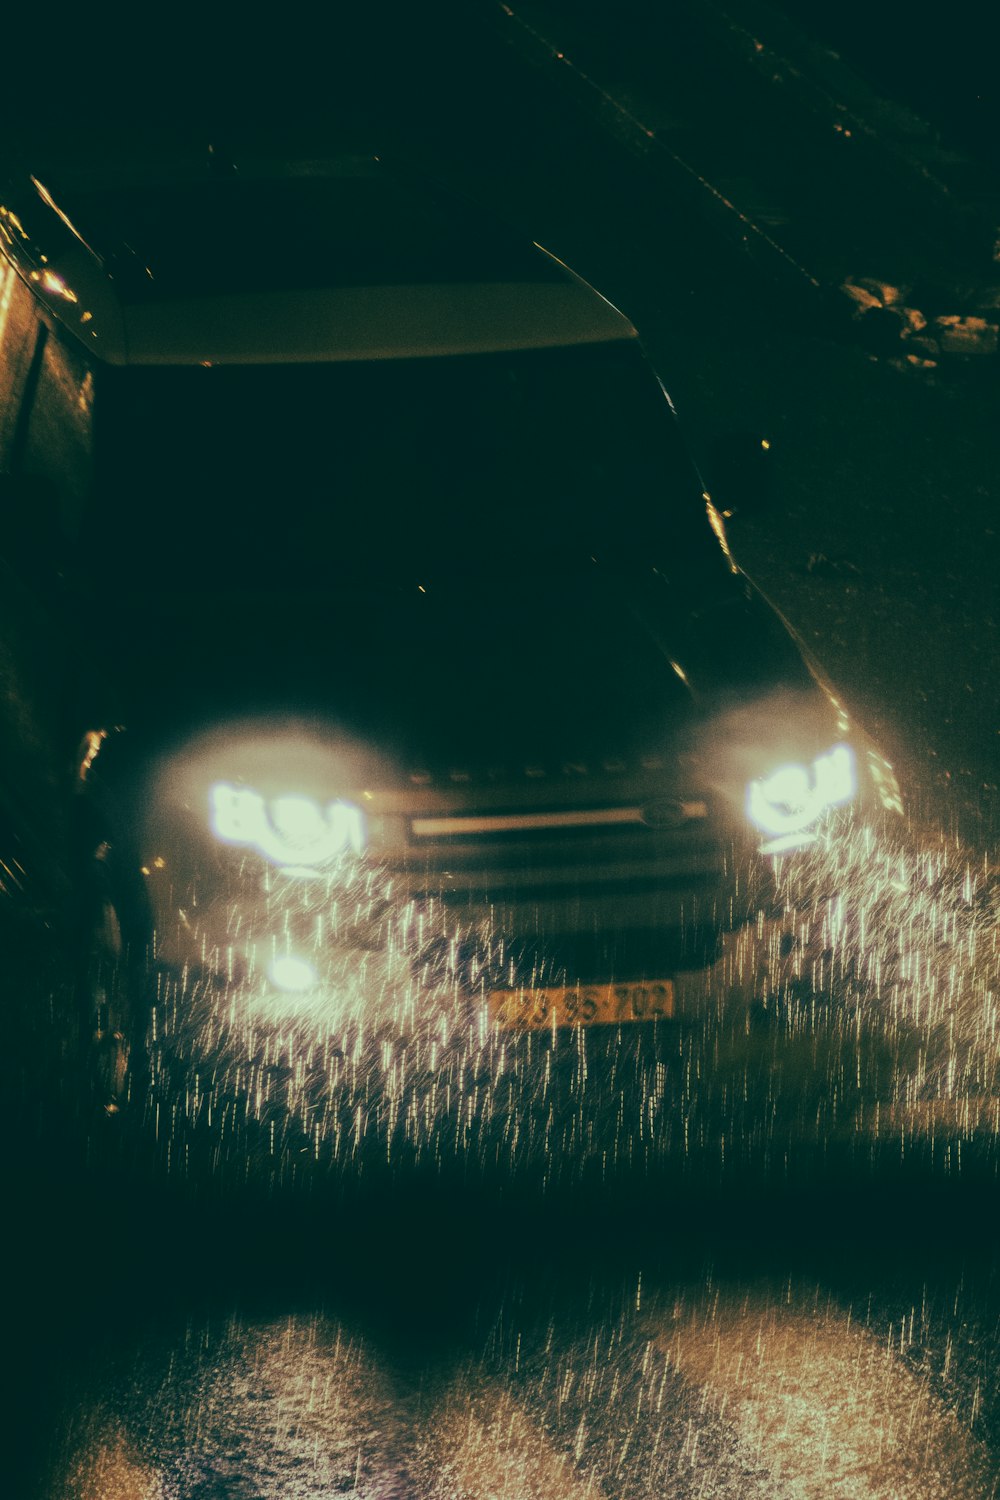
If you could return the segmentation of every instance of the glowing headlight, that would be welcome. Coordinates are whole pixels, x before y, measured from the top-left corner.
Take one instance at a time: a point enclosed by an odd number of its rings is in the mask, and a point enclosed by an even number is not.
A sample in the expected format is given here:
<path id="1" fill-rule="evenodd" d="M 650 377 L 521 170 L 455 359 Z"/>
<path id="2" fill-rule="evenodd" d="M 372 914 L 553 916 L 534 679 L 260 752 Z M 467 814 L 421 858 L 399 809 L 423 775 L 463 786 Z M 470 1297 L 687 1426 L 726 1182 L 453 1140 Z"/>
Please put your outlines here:
<path id="1" fill-rule="evenodd" d="M 283 867 L 312 869 L 328 864 L 349 850 L 361 854 L 366 844 L 364 816 L 360 808 L 341 799 L 322 805 L 306 797 L 289 795 L 267 800 L 251 789 L 218 782 L 210 791 L 210 823 L 213 831 L 222 841 L 254 848 L 274 863 Z"/>
<path id="2" fill-rule="evenodd" d="M 802 841 L 795 836 L 803 834 L 826 810 L 850 801 L 856 795 L 857 787 L 854 753 L 848 745 L 841 743 L 817 758 L 810 765 L 792 764 L 781 767 L 770 775 L 750 782 L 747 789 L 747 815 L 754 825 L 787 847 Z M 768 852 L 779 852 L 772 846 L 765 846 Z"/>

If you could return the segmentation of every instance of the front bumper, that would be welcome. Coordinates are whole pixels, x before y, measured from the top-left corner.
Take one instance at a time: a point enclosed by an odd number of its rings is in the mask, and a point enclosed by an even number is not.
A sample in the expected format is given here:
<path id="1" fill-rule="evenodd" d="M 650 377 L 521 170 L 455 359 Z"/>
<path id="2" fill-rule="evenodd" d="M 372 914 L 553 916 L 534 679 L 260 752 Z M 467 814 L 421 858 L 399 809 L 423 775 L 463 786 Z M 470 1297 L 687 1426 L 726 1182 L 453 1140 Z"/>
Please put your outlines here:
<path id="1" fill-rule="evenodd" d="M 365 852 L 348 849 L 331 865 L 315 872 L 285 869 L 254 847 L 213 837 L 206 813 L 212 777 L 177 778 L 146 802 L 141 865 L 156 962 L 165 968 L 202 974 L 221 984 L 322 989 L 351 975 L 449 970 L 477 987 L 656 980 L 712 963 L 720 937 L 752 920 L 772 900 L 774 866 L 739 806 L 693 776 L 680 782 L 677 766 L 626 775 L 617 769 L 583 780 L 540 778 L 511 783 L 392 786 L 341 792 L 365 817 Z M 817 832 L 849 826 L 856 815 L 898 809 L 898 786 L 882 759 L 866 748 L 857 753 L 863 784 L 856 804 L 818 819 Z"/>
<path id="2" fill-rule="evenodd" d="M 769 869 L 713 817 L 704 799 L 688 799 L 695 812 L 666 828 L 640 822 L 559 829 L 504 829 L 472 827 L 468 808 L 428 808 L 427 799 L 403 812 L 376 809 L 370 819 L 371 841 L 364 857 L 346 856 L 332 869 L 313 876 L 286 873 L 251 850 L 223 847 L 201 837 L 158 839 L 158 852 L 143 859 L 142 874 L 152 921 L 154 956 L 159 965 L 253 988 L 273 984 L 277 971 L 309 980 L 322 987 L 354 966 L 371 971 L 385 958 L 414 972 L 445 965 L 475 986 L 658 979 L 711 962 L 719 935 L 747 921 L 768 897 Z"/>

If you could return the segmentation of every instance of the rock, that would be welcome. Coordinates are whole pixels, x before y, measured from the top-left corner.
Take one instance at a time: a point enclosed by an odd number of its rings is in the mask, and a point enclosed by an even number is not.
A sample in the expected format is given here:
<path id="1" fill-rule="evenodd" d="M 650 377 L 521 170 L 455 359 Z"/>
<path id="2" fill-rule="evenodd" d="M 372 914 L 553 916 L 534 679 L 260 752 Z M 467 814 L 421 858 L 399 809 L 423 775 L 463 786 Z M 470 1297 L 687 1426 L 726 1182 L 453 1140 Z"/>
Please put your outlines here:
<path id="1" fill-rule="evenodd" d="M 922 312 L 917 309 L 907 306 L 902 305 L 893 308 L 893 312 L 900 317 L 905 325 L 904 337 L 907 332 L 919 332 L 927 327 L 927 319 Z"/>
<path id="2" fill-rule="evenodd" d="M 861 336 L 866 347 L 874 353 L 885 355 L 895 352 L 908 329 L 896 308 L 889 308 L 878 304 L 866 309 L 860 314 Z"/>
<path id="3" fill-rule="evenodd" d="M 882 306 L 880 299 L 858 285 L 848 280 L 841 284 L 840 291 L 847 297 L 856 304 L 855 316 L 859 316 L 869 309 Z"/>
<path id="4" fill-rule="evenodd" d="M 999 326 L 978 317 L 963 317 L 956 315 L 939 316 L 933 321 L 942 352 L 970 354 L 997 354 Z"/>
<path id="5" fill-rule="evenodd" d="M 899 337 L 908 338 L 923 331 L 927 328 L 927 318 L 920 310 L 901 304 L 897 304 L 881 309 L 887 320 L 892 319 L 899 332 Z"/>
<path id="6" fill-rule="evenodd" d="M 861 338 L 864 345 L 877 355 L 887 356 L 897 352 L 901 342 L 919 336 L 927 327 L 927 319 L 921 311 L 901 303 L 890 305 L 883 304 L 867 289 L 852 282 L 846 282 L 841 289 L 854 302 L 853 321 L 861 324 Z M 938 353 L 936 346 L 926 353 Z"/>
<path id="7" fill-rule="evenodd" d="M 853 284 L 872 295 L 884 306 L 888 307 L 899 303 L 903 297 L 903 289 L 873 277 L 850 278 Z"/>
<path id="8" fill-rule="evenodd" d="M 906 345 L 908 350 L 930 358 L 936 358 L 941 352 L 938 340 L 930 336 L 915 335 L 906 338 Z"/>
<path id="9" fill-rule="evenodd" d="M 937 361 L 930 359 L 926 359 L 916 355 L 910 354 L 902 357 L 897 355 L 884 361 L 889 367 L 908 376 L 916 373 L 923 379 L 932 380 L 934 371 L 939 367 Z"/>

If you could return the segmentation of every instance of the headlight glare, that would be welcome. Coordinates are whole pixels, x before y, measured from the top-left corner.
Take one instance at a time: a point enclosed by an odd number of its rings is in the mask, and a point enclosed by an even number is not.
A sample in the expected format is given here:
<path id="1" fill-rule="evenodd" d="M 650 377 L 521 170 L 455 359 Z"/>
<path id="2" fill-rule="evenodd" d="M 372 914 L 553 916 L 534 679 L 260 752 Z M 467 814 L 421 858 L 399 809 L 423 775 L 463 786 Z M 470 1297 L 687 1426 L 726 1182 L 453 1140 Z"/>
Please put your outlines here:
<path id="1" fill-rule="evenodd" d="M 816 758 L 811 765 L 793 764 L 782 766 L 766 777 L 755 779 L 748 784 L 746 808 L 748 819 L 766 835 L 782 839 L 808 830 L 826 810 L 851 801 L 858 791 L 854 752 L 849 745 L 840 744 Z"/>
<path id="2" fill-rule="evenodd" d="M 361 809 L 345 800 L 336 800 L 323 805 L 307 797 L 289 794 L 268 800 L 252 789 L 227 783 L 217 783 L 210 789 L 210 825 L 214 834 L 224 842 L 254 848 L 273 863 L 284 868 L 314 870 L 331 862 L 347 852 L 363 853 L 366 842 L 365 820 Z"/>

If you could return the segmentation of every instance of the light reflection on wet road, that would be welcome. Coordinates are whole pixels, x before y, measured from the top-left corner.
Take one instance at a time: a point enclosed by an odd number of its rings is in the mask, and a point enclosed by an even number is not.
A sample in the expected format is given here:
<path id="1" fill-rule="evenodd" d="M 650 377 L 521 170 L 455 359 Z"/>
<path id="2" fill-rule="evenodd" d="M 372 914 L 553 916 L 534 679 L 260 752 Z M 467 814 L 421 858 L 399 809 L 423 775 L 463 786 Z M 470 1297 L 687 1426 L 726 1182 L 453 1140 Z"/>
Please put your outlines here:
<path id="1" fill-rule="evenodd" d="M 341 1495 L 359 1500 L 582 1500 L 583 1496 L 638 1500 L 655 1495 L 726 1500 L 884 1500 L 976 1500 L 995 1493 L 990 1458 L 949 1380 L 931 1357 L 914 1358 L 914 1339 L 936 1334 L 919 1307 L 885 1338 L 857 1308 L 792 1278 L 784 1286 L 716 1284 L 710 1275 L 699 1284 L 663 1285 L 614 1308 L 592 1291 L 587 1309 L 526 1310 L 516 1291 L 492 1310 L 495 1324 L 478 1353 L 400 1346 L 398 1336 L 361 1333 L 330 1314 L 192 1319 L 129 1353 L 87 1363 L 84 1391 L 68 1391 L 46 1492 L 54 1500 L 182 1500 L 212 1496 L 269 1500 Z"/>

